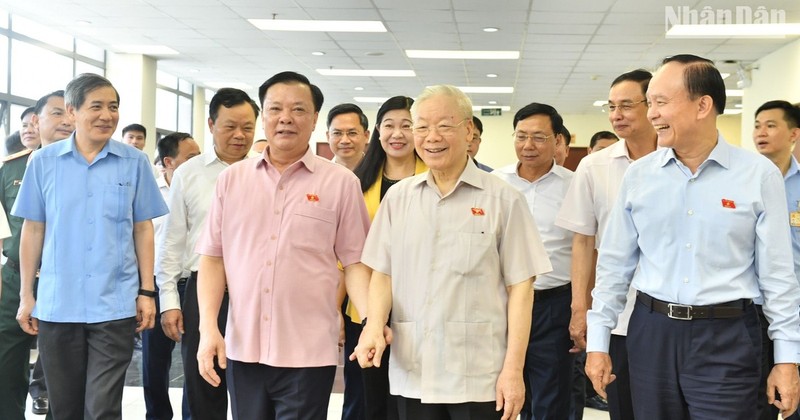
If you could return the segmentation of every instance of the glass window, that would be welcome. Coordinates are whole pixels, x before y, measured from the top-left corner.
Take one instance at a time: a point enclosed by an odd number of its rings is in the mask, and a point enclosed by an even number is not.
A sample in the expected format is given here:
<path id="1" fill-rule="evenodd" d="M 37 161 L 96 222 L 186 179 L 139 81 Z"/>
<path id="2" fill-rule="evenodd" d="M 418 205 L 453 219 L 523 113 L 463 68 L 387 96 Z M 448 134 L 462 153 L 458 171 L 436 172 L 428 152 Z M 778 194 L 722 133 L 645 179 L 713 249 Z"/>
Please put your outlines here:
<path id="1" fill-rule="evenodd" d="M 189 133 L 192 133 L 192 99 L 182 96 L 178 96 L 178 131 Z"/>
<path id="2" fill-rule="evenodd" d="M 66 84 L 73 78 L 73 60 L 69 58 L 45 49 L 17 40 L 12 40 L 11 49 L 12 54 L 11 63 L 11 86 L 10 93 L 19 96 L 36 99 L 49 92 L 65 88 Z M 46 66 L 39 65 L 47 62 Z"/>
<path id="3" fill-rule="evenodd" d="M 157 70 L 156 77 L 156 84 L 160 85 L 174 89 L 178 89 L 178 81 L 177 77 L 162 71 Z"/>
<path id="4" fill-rule="evenodd" d="M 193 94 L 193 85 L 189 82 L 185 80 L 181 79 L 179 79 L 179 91 L 191 95 Z"/>
<path id="5" fill-rule="evenodd" d="M 75 73 L 76 75 L 84 73 L 92 73 L 100 75 L 105 76 L 103 68 L 95 66 L 91 64 L 78 60 L 75 63 Z"/>
<path id="6" fill-rule="evenodd" d="M 9 68 L 8 57 L 8 38 L 5 36 L 0 36 L 0 92 L 8 93 L 8 72 Z"/>
<path id="7" fill-rule="evenodd" d="M 99 61 L 104 62 L 105 60 L 105 50 L 92 44 L 86 42 L 76 38 L 76 53 L 83 56 Z"/>
<path id="8" fill-rule="evenodd" d="M 71 51 L 73 50 L 73 38 L 59 31 L 54 30 L 48 27 L 14 14 L 12 21 L 12 31 L 19 33 L 60 48 Z"/>
<path id="9" fill-rule="evenodd" d="M 7 11 L 5 10 L 0 9 L 0 28 L 8 29 L 8 18 L 9 16 Z"/>
<path id="10" fill-rule="evenodd" d="M 177 106 L 178 102 L 177 95 L 163 89 L 156 89 L 156 124 L 157 128 L 166 130 L 177 131 Z"/>
<path id="11" fill-rule="evenodd" d="M 9 133 L 12 133 L 16 131 L 21 129 L 21 118 L 22 112 L 28 107 L 21 105 L 15 104 L 11 104 L 10 109 Z"/>

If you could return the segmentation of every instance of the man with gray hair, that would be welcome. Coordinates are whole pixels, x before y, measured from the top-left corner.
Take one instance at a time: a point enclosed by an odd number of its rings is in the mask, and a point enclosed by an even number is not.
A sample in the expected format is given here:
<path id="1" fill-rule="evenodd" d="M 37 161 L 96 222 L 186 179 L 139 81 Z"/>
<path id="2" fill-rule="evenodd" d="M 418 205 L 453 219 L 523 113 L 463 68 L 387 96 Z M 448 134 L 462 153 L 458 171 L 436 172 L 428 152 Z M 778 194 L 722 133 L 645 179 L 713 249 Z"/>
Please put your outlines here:
<path id="1" fill-rule="evenodd" d="M 111 140 L 119 119 L 119 95 L 108 79 L 94 74 L 81 74 L 68 84 L 65 93 L 66 112 L 76 124 L 76 131 L 66 140 L 36 152 L 28 165 L 12 214 L 23 219 L 20 248 L 21 283 L 20 304 L 17 319 L 24 332 L 39 336 L 40 353 L 50 395 L 50 409 L 54 418 L 121 418 L 121 403 L 125 374 L 132 357 L 134 332 L 153 327 L 155 312 L 153 266 L 153 228 L 151 220 L 167 212 L 145 154 Z M 38 297 L 34 298 L 34 280 L 39 267 Z"/>
<path id="2" fill-rule="evenodd" d="M 505 182 L 471 164 L 466 150 L 474 132 L 470 99 L 456 87 L 442 85 L 425 88 L 412 107 L 414 141 L 417 153 L 429 167 L 430 171 L 399 181 L 386 195 L 370 228 L 361 261 L 373 269 L 368 292 L 368 303 L 353 301 L 359 309 L 367 308 L 367 321 L 355 353 L 362 367 L 378 366 L 388 341 L 392 344 L 389 367 L 391 393 L 398 396 L 399 418 L 404 419 L 427 418 L 516 419 L 524 401 L 523 369 L 531 322 L 533 276 L 551 271 L 550 263 L 523 195 Z M 350 293 L 354 300 L 364 294 Z M 404 226 L 418 226 L 410 230 Z"/>

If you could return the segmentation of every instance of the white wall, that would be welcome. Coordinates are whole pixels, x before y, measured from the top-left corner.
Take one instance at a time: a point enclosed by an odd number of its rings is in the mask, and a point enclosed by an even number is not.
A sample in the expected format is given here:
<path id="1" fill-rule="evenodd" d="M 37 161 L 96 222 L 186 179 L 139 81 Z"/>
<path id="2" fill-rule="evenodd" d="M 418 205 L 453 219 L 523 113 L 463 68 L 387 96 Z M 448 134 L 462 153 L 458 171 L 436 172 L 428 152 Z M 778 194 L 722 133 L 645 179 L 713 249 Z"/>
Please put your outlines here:
<path id="1" fill-rule="evenodd" d="M 120 118 L 116 133 L 112 137 L 117 140 L 122 140 L 122 128 L 133 123 L 142 124 L 147 130 L 145 152 L 152 157 L 156 146 L 156 134 L 155 113 L 156 103 L 155 99 L 156 85 L 156 60 L 147 56 L 136 54 L 116 54 L 108 52 L 107 57 L 106 76 L 112 83 L 120 95 Z"/>

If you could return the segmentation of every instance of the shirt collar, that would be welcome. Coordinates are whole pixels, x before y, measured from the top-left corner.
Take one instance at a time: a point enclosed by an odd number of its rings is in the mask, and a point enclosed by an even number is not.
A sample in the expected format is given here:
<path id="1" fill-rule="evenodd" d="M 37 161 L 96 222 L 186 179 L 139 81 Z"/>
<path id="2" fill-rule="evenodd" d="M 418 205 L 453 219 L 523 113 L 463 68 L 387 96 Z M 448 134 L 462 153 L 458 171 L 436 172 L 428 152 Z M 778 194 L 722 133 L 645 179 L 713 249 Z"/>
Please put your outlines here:
<path id="1" fill-rule="evenodd" d="M 726 169 L 730 168 L 730 162 L 731 158 L 730 155 L 732 146 L 727 143 L 727 142 L 720 133 L 718 133 L 717 142 L 715 146 L 705 161 L 700 165 L 700 169 L 708 164 L 706 163 L 712 161 Z M 660 165 L 663 167 L 667 165 L 670 161 L 678 161 L 673 148 L 668 148 L 661 159 Z"/>
<path id="2" fill-rule="evenodd" d="M 130 151 L 126 150 L 126 147 L 131 147 L 113 139 L 109 139 L 97 155 L 93 162 L 95 162 L 106 157 L 109 153 L 119 156 L 129 156 Z M 75 144 L 75 131 L 68 138 L 56 142 L 50 145 L 57 148 L 57 155 L 60 156 L 70 153 L 77 157 L 82 157 Z"/>
<path id="3" fill-rule="evenodd" d="M 487 173 L 471 163 L 469 157 L 464 169 L 460 175 L 458 180 L 455 185 L 453 191 L 459 188 L 462 183 L 467 184 L 480 189 L 484 189 L 484 183 L 481 175 Z M 433 188 L 437 188 L 430 168 L 424 176 L 418 176 L 412 179 L 412 184 L 418 185 L 425 183 Z"/>
<path id="4" fill-rule="evenodd" d="M 798 163 L 797 159 L 793 156 L 791 156 L 790 166 L 784 178 L 785 179 L 787 179 L 793 176 L 800 174 L 800 166 Z"/>
<path id="5" fill-rule="evenodd" d="M 169 188 L 169 186 L 166 180 L 166 175 L 164 174 L 160 174 L 156 180 L 157 181 L 157 185 L 159 189 L 165 188 Z"/>
<path id="6" fill-rule="evenodd" d="M 216 153 L 215 149 L 212 145 L 212 149 L 201 154 L 203 160 L 204 166 L 208 166 L 217 161 L 218 161 L 226 165 L 229 165 L 220 159 Z M 243 160 L 249 158 L 258 156 L 259 154 L 250 150 L 247 154 Z"/>
<path id="7" fill-rule="evenodd" d="M 609 151 L 610 158 L 619 158 L 623 157 L 631 161 L 625 138 L 621 139 L 608 147 Z"/>
<path id="8" fill-rule="evenodd" d="M 290 167 L 300 163 L 310 172 L 314 172 L 318 163 L 313 152 L 312 152 L 310 147 L 308 147 L 305 153 L 298 161 L 291 164 Z M 268 145 L 263 152 L 259 159 L 255 159 L 255 164 L 257 168 L 263 165 L 267 167 L 274 166 L 269 159 L 269 155 L 268 151 L 270 146 Z"/>

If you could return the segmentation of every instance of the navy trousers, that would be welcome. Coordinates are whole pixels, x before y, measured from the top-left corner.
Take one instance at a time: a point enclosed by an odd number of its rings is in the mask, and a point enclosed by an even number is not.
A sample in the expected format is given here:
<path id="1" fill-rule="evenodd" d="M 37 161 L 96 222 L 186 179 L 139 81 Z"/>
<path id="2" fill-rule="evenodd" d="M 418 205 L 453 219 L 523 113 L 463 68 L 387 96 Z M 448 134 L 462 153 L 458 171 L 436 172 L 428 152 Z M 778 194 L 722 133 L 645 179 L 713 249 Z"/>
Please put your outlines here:
<path id="1" fill-rule="evenodd" d="M 761 350 L 761 335 L 758 317 L 754 305 L 747 306 L 743 315 L 735 318 L 698 319 L 687 321 L 672 319 L 661 313 L 653 312 L 643 303 L 637 302 L 629 325 L 627 343 L 634 411 L 637 418 L 651 420 L 703 420 L 707 419 L 750 420 L 758 418 L 757 402 L 760 378 Z"/>
<path id="2" fill-rule="evenodd" d="M 159 299 L 156 299 L 156 315 L 154 328 L 142 332 L 142 377 L 144 397 L 146 409 L 146 419 L 153 419 L 157 420 L 173 418 L 173 411 L 169 397 L 169 374 L 172 363 L 172 353 L 176 343 L 164 334 L 161 324 L 161 315 Z M 184 391 L 182 401 L 182 419 L 187 420 L 191 419 L 186 392 Z M 181 302 L 184 300 L 185 282 L 177 284 Z"/>
<path id="3" fill-rule="evenodd" d="M 575 356 L 569 353 L 572 343 L 568 330 L 571 314 L 571 290 L 568 288 L 545 297 L 534 299 L 532 323 L 523 376 L 526 390 L 526 401 L 521 414 L 522 420 L 565 420 L 569 419 L 572 387 L 572 370 Z"/>
<path id="4" fill-rule="evenodd" d="M 503 411 L 495 411 L 495 402 L 472 402 L 457 404 L 424 404 L 418 399 L 411 399 L 397 396 L 396 401 L 399 413 L 400 420 L 497 420 L 502 417 Z"/>
<path id="5" fill-rule="evenodd" d="M 632 399 L 628 353 L 625 336 L 612 334 L 610 342 L 609 353 L 612 362 L 613 372 L 616 376 L 616 380 L 607 386 L 607 393 L 609 409 L 609 415 L 611 420 L 632 420 L 635 418 Z"/>
<path id="6" fill-rule="evenodd" d="M 253 419 L 268 420 L 326 420 L 329 401 L 335 375 L 335 366 L 300 368 L 286 368 L 274 367 L 257 363 L 245 363 L 228 359 L 226 372 L 228 388 L 230 393 L 233 420 L 249 420 Z"/>
<path id="7" fill-rule="evenodd" d="M 345 309 L 347 305 L 346 299 L 342 309 L 344 321 L 345 339 L 343 356 L 344 370 L 343 368 L 344 380 L 344 389 L 342 413 L 342 420 L 365 420 L 365 398 L 363 382 L 361 370 L 357 360 L 353 361 L 349 361 L 349 356 L 353 353 L 356 346 L 362 330 L 361 325 L 353 322 L 349 316 L 345 314 Z"/>

